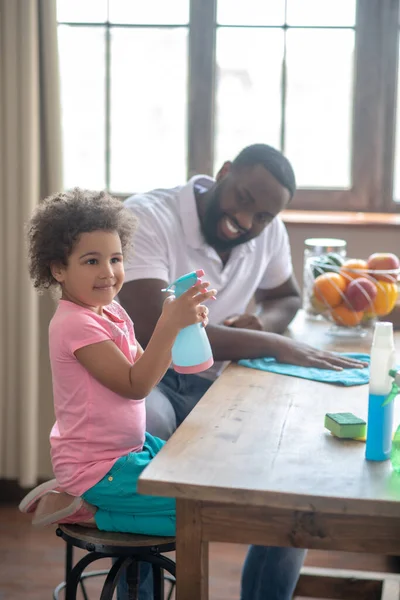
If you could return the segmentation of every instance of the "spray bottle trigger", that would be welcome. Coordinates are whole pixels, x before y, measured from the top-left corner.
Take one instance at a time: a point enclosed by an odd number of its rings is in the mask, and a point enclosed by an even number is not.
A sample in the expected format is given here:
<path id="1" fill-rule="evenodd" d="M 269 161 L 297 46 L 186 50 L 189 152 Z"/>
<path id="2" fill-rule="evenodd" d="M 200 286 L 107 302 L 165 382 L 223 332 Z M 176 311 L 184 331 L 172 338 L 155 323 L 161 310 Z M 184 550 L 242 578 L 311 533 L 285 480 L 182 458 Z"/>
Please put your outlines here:
<path id="1" fill-rule="evenodd" d="M 171 284 L 166 288 L 161 289 L 162 292 L 173 292 L 174 284 Z"/>
<path id="2" fill-rule="evenodd" d="M 391 391 L 383 403 L 382 406 L 383 407 L 387 405 L 394 400 L 397 395 L 399 394 L 400 390 L 400 389 L 396 383 L 394 382 L 393 382 Z"/>

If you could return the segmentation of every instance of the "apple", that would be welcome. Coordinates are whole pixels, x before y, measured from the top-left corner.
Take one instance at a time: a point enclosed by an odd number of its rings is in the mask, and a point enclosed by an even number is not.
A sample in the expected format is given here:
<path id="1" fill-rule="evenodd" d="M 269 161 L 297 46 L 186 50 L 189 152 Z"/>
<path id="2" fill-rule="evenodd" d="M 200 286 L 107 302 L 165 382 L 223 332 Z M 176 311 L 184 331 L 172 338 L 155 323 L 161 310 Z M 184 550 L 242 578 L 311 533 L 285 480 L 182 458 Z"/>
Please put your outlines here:
<path id="1" fill-rule="evenodd" d="M 400 260 L 395 254 L 391 253 L 374 253 L 368 258 L 367 263 L 368 269 L 371 271 L 377 271 L 370 274 L 379 281 L 394 282 L 397 280 L 397 273 L 384 273 L 384 271 L 394 271 L 400 269 Z"/>
<path id="2" fill-rule="evenodd" d="M 371 306 L 377 295 L 377 287 L 372 281 L 365 277 L 360 277 L 351 281 L 348 285 L 345 292 L 345 300 L 350 307 L 355 311 L 364 311 L 367 307 Z"/>

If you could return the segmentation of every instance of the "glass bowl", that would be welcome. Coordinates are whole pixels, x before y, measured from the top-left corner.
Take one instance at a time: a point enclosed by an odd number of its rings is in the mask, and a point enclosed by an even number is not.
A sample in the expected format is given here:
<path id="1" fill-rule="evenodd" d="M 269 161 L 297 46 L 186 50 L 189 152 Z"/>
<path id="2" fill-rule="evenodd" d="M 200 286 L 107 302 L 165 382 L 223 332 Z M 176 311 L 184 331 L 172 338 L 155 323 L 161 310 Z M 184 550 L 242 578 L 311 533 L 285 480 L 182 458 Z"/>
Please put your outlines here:
<path id="1" fill-rule="evenodd" d="M 365 261 L 349 260 L 343 265 L 321 263 L 320 258 L 309 260 L 305 273 L 304 292 L 304 306 L 309 314 L 326 320 L 333 324 L 328 333 L 341 336 L 361 336 L 366 335 L 377 319 L 382 318 L 390 314 L 395 306 L 398 294 L 398 281 L 400 269 L 376 270 L 364 268 Z"/>

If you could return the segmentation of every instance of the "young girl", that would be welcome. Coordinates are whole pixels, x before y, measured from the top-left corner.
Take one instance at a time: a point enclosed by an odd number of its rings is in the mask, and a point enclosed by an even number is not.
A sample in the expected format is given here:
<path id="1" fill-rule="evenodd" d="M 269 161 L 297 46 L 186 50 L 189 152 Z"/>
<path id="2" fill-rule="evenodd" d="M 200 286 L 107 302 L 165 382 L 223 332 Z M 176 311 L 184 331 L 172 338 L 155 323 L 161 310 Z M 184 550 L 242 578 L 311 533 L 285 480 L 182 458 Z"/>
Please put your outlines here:
<path id="1" fill-rule="evenodd" d="M 215 290 L 205 290 L 210 283 L 200 281 L 178 299 L 167 296 L 159 322 L 145 351 L 136 340 L 132 320 L 114 299 L 123 285 L 124 277 L 123 258 L 130 248 L 136 224 L 135 218 L 123 204 L 104 192 L 98 193 L 75 189 L 51 197 L 40 204 L 30 221 L 28 230 L 30 274 L 36 289 L 58 288 L 61 292 L 61 298 L 49 327 L 49 345 L 56 421 L 50 434 L 52 464 L 58 487 L 43 494 L 36 509 L 36 521 L 41 523 L 62 522 L 93 522 L 102 530 L 166 536 L 175 534 L 175 499 L 145 496 L 137 494 L 137 480 L 142 471 L 165 443 L 146 432 L 145 397 L 160 380 L 171 363 L 171 349 L 178 332 L 185 327 L 202 321 L 206 326 L 208 309 L 202 304 L 216 294 Z"/>

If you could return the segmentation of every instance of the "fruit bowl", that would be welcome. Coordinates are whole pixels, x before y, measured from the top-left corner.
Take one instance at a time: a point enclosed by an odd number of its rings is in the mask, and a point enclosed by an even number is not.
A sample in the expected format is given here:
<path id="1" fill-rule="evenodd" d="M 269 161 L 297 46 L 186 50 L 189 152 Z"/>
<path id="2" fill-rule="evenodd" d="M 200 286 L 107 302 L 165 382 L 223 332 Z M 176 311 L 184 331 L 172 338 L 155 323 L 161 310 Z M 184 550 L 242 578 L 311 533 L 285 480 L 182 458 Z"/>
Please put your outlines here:
<path id="1" fill-rule="evenodd" d="M 377 319 L 389 315 L 395 307 L 398 294 L 398 287 L 397 283 L 400 271 L 400 261 L 394 254 L 373 254 L 367 261 L 360 259 L 348 259 L 344 261 L 339 257 L 317 257 L 309 260 L 305 272 L 305 307 L 308 313 L 330 321 L 332 325 L 329 332 L 335 335 L 347 336 L 366 335 Z"/>

